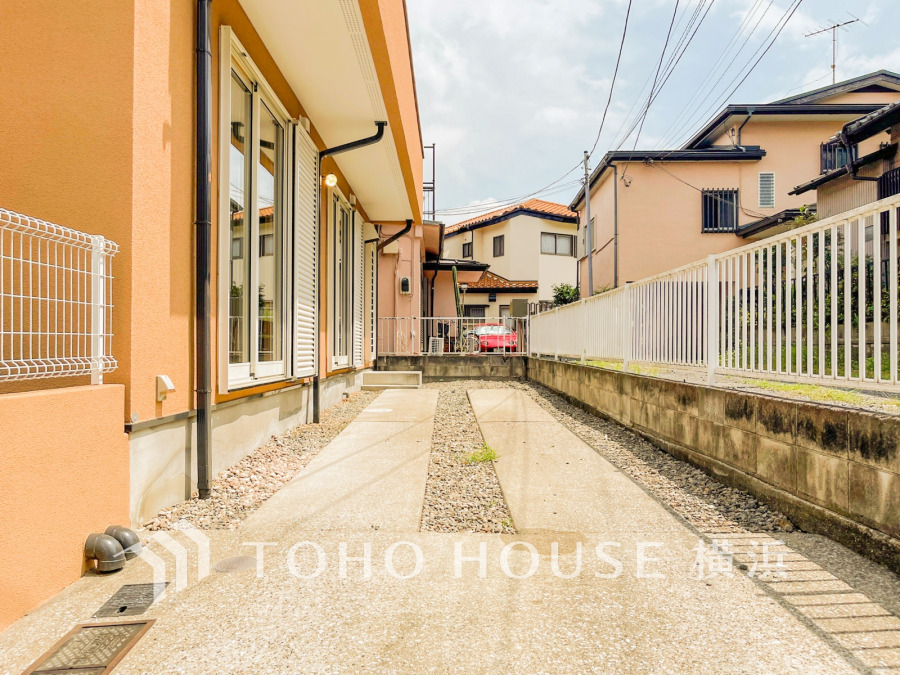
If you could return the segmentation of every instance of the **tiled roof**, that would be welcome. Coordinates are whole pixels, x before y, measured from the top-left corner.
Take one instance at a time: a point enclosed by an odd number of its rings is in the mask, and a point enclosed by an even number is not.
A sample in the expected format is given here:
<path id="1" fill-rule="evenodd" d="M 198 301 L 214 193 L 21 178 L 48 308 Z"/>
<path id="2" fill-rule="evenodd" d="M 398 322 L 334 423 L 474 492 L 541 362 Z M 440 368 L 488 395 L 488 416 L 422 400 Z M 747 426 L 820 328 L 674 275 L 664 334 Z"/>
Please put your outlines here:
<path id="1" fill-rule="evenodd" d="M 261 220 L 267 217 L 272 217 L 274 214 L 274 206 L 267 206 L 269 207 L 264 207 L 259 210 L 259 217 Z M 235 221 L 242 220 L 244 217 L 244 210 L 240 210 L 232 212 L 232 220 Z"/>
<path id="2" fill-rule="evenodd" d="M 480 280 L 475 283 L 468 284 L 467 289 L 469 291 L 475 290 L 506 291 L 536 291 L 538 288 L 538 281 L 513 281 L 488 271 L 486 271 Z"/>
<path id="3" fill-rule="evenodd" d="M 516 213 L 524 211 L 539 214 L 544 214 L 561 218 L 572 218 L 574 223 L 578 215 L 564 205 L 537 199 L 531 199 L 519 204 L 490 212 L 445 228 L 445 235 L 476 226 L 491 221 L 498 221 L 506 219 Z"/>
<path id="4" fill-rule="evenodd" d="M 900 121 L 900 102 L 899 100 L 845 125 L 843 131 L 851 142 L 865 139 L 889 128 Z M 839 140 L 841 134 L 837 134 L 832 140 Z"/>

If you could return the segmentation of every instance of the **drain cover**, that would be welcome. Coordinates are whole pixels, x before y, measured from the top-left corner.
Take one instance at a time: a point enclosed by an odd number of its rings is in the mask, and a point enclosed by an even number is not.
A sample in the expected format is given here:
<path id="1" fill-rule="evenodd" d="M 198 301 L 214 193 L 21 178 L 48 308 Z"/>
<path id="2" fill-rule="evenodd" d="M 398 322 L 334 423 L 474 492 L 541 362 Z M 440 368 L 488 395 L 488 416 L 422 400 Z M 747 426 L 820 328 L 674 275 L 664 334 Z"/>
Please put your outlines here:
<path id="1" fill-rule="evenodd" d="M 169 582 L 162 582 L 158 583 L 147 583 L 123 585 L 93 616 L 99 618 L 132 616 L 144 613 L 147 609 L 164 590 Z"/>
<path id="2" fill-rule="evenodd" d="M 233 556 L 221 560 L 214 564 L 214 568 L 217 572 L 224 573 L 228 573 L 249 570 L 255 570 L 257 565 L 256 558 L 248 556 Z"/>
<path id="3" fill-rule="evenodd" d="M 154 619 L 140 621 L 102 624 L 81 624 L 77 626 L 65 636 L 24 673 L 29 674 L 72 672 L 82 674 L 98 675 L 111 672 L 114 667 L 153 624 Z"/>

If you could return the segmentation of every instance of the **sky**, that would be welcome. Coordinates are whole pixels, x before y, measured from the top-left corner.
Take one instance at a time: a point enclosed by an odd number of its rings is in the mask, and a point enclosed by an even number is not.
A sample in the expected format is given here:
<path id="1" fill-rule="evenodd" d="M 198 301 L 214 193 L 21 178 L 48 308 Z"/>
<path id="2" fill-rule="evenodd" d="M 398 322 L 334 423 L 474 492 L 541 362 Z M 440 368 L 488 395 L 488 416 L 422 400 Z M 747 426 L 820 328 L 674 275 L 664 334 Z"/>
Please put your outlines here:
<path id="1" fill-rule="evenodd" d="M 583 153 L 594 145 L 610 91 L 628 0 L 406 0 L 424 145 L 436 144 L 436 218 L 451 224 L 553 185 L 541 198 L 568 204 L 577 194 Z M 658 81 L 664 81 L 648 110 L 636 144 L 638 149 L 675 148 L 727 103 L 766 102 L 831 84 L 832 32 L 807 38 L 807 34 L 834 23 L 862 19 L 838 32 L 837 81 L 881 69 L 900 72 L 900 40 L 896 40 L 900 4 L 893 0 L 801 0 L 788 21 L 783 20 L 798 0 L 678 0 L 657 0 L 632 0 L 627 34 L 609 111 L 590 164 L 593 168 L 607 150 L 634 148 L 637 129 L 627 136 L 646 104 L 671 24 L 672 32 Z M 667 71 L 671 54 L 682 55 Z M 430 175 L 430 157 L 426 154 L 426 181 Z M 762 55 L 780 27 L 778 38 Z"/>

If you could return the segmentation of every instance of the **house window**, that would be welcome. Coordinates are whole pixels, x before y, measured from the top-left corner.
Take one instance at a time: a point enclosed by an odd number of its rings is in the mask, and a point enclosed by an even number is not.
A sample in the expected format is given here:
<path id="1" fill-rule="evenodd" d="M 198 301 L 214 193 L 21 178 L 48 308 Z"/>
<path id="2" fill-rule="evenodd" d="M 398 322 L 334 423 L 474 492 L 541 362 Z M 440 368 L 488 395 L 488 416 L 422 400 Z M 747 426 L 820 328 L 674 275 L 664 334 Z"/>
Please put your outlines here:
<path id="1" fill-rule="evenodd" d="M 499 235 L 494 237 L 493 238 L 493 257 L 502 257 L 504 254 L 504 235 Z"/>
<path id="2" fill-rule="evenodd" d="M 702 206 L 702 232 L 712 233 L 727 232 L 735 232 L 737 222 L 738 190 L 730 189 L 704 189 L 701 194 Z"/>
<path id="3" fill-rule="evenodd" d="M 259 254 L 261 257 L 274 255 L 274 238 L 273 234 L 262 234 L 259 238 Z"/>
<path id="4" fill-rule="evenodd" d="M 486 315 L 486 306 L 480 305 L 466 305 L 464 308 L 464 316 L 474 318 L 484 318 Z"/>
<path id="5" fill-rule="evenodd" d="M 260 380 L 281 378 L 287 374 L 285 354 L 288 331 L 284 300 L 290 275 L 290 264 L 285 252 L 289 224 L 288 205 L 289 148 L 287 144 L 289 119 L 277 99 L 271 94 L 246 57 L 233 57 L 223 103 L 230 116 L 224 132 L 228 137 L 223 147 L 230 159 L 223 168 L 223 183 L 226 177 L 231 250 L 227 266 L 227 379 L 229 384 L 238 386 Z"/>
<path id="6" fill-rule="evenodd" d="M 574 256 L 574 236 L 566 234 L 546 233 L 541 233 L 541 253 L 544 254 L 570 256 Z"/>
<path id="7" fill-rule="evenodd" d="M 844 167 L 852 161 L 858 160 L 858 144 L 852 145 L 849 151 L 840 141 L 835 141 L 820 144 L 820 172 L 823 174 Z"/>
<path id="8" fill-rule="evenodd" d="M 354 216 L 348 203 L 336 193 L 331 196 L 329 241 L 330 277 L 330 296 L 332 339 L 332 367 L 340 367 L 349 366 L 352 335 L 353 299 L 353 224 Z"/>
<path id="9" fill-rule="evenodd" d="M 758 204 L 760 208 L 775 208 L 775 176 L 774 172 L 759 172 L 758 177 Z"/>
<path id="10" fill-rule="evenodd" d="M 291 117 L 228 26 L 219 27 L 221 53 L 219 77 L 220 133 L 218 178 L 219 210 L 218 391 L 222 393 L 260 383 L 316 374 L 316 353 L 318 302 L 318 150 L 306 130 Z"/>
<path id="11" fill-rule="evenodd" d="M 467 242 L 462 244 L 462 258 L 473 258 L 473 246 L 472 242 Z"/>

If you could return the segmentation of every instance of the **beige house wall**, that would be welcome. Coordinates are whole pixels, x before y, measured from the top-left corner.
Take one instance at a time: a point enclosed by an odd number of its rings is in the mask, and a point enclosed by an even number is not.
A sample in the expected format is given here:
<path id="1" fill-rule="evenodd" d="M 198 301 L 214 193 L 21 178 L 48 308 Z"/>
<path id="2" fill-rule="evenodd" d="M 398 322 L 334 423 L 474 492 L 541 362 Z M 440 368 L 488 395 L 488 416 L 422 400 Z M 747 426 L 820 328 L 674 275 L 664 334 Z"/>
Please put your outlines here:
<path id="1" fill-rule="evenodd" d="M 520 214 L 503 221 L 445 238 L 444 255 L 450 258 L 462 258 L 462 246 L 464 242 L 473 241 L 473 260 L 490 264 L 489 271 L 510 280 L 517 281 L 538 281 L 538 293 L 512 297 L 529 297 L 530 302 L 552 300 L 552 286 L 559 283 L 578 284 L 576 259 L 571 256 L 560 256 L 541 253 L 541 233 L 545 232 L 575 236 L 577 232 L 576 224 L 555 221 L 524 214 Z M 493 256 L 493 238 L 504 235 L 504 255 L 499 257 Z M 505 300 L 499 300 L 493 305 L 510 304 Z"/>
<path id="2" fill-rule="evenodd" d="M 745 240 L 731 233 L 702 233 L 701 190 L 705 188 L 739 188 L 740 207 L 737 224 L 743 225 L 790 208 L 797 208 L 815 200 L 815 193 L 791 196 L 788 191 L 820 173 L 820 144 L 839 131 L 843 121 L 817 121 L 813 119 L 791 122 L 771 121 L 761 117 L 746 124 L 742 133 L 742 143 L 747 146 L 761 146 L 767 153 L 760 161 L 734 161 L 654 162 L 651 166 L 640 162 L 617 162 L 618 176 L 619 285 L 642 279 L 744 244 Z M 613 206 L 614 192 L 611 168 L 607 169 L 592 189 L 591 214 L 595 218 L 593 270 L 595 292 L 612 286 L 615 244 L 612 240 L 615 217 Z M 759 172 L 775 172 L 776 198 L 774 208 L 759 207 Z M 880 142 L 889 139 L 885 136 L 860 143 L 859 156 L 876 150 Z M 579 276 L 584 290 L 587 278 L 586 258 L 579 261 Z M 579 212 L 579 220 L 583 228 L 584 206 L 582 202 Z M 629 188 L 621 179 L 626 173 L 629 180 Z M 891 94 L 895 101 L 900 94 Z"/>

